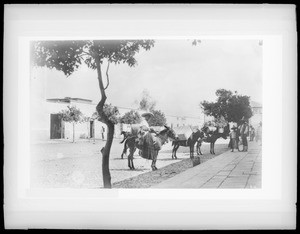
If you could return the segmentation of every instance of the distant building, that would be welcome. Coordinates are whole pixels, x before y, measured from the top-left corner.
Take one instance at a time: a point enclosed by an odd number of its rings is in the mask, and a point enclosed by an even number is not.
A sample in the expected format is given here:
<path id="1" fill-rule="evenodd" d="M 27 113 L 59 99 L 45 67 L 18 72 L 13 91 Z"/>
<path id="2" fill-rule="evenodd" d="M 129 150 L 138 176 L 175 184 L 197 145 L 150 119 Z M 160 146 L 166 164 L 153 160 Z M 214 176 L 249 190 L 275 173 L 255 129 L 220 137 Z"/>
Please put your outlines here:
<path id="1" fill-rule="evenodd" d="M 252 110 L 253 115 L 249 120 L 249 124 L 253 126 L 256 129 L 261 121 L 262 121 L 262 104 L 258 102 L 252 101 L 250 103 Z"/>
<path id="2" fill-rule="evenodd" d="M 36 141 L 43 141 L 53 139 L 73 139 L 73 127 L 71 123 L 65 122 L 62 120 L 62 116 L 58 113 L 67 109 L 67 106 L 75 106 L 87 117 L 91 117 L 96 110 L 96 105 L 92 103 L 92 101 L 87 99 L 66 97 L 64 98 L 56 98 L 46 99 L 40 106 L 36 106 L 34 102 L 32 103 L 31 114 L 31 140 L 35 142 Z M 75 124 L 75 139 L 80 139 L 97 138 L 102 139 L 102 132 L 106 130 L 106 125 L 94 119 L 90 119 L 90 121 Z M 106 134 L 104 134 L 104 139 L 106 138 Z"/>
<path id="3" fill-rule="evenodd" d="M 167 123 L 171 128 L 176 128 L 186 126 L 201 126 L 203 124 L 203 120 L 199 117 L 200 118 L 195 117 L 179 116 L 166 115 Z"/>

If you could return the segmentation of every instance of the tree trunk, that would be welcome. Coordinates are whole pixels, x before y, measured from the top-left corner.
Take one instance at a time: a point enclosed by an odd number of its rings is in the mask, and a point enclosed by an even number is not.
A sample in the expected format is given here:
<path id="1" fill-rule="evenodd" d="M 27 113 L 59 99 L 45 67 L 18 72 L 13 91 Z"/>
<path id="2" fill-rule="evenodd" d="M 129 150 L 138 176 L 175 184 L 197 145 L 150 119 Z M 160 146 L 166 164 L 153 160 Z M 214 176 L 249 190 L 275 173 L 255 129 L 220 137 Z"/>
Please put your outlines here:
<path id="1" fill-rule="evenodd" d="M 108 129 L 107 134 L 107 140 L 105 145 L 106 146 L 101 149 L 102 157 L 102 171 L 104 188 L 111 188 L 111 177 L 109 168 L 109 164 L 110 150 L 112 145 L 114 133 L 114 125 L 112 124 L 107 124 Z"/>
<path id="2" fill-rule="evenodd" d="M 104 188 L 111 188 L 111 177 L 109 167 L 109 162 L 110 150 L 112 145 L 114 133 L 114 124 L 110 121 L 108 117 L 103 110 L 105 102 L 107 98 L 105 92 L 105 88 L 104 88 L 102 76 L 101 69 L 100 59 L 98 55 L 95 55 L 94 57 L 97 68 L 98 81 L 101 94 L 101 99 L 96 108 L 97 112 L 98 112 L 100 121 L 106 124 L 108 129 L 107 134 L 107 140 L 105 146 L 101 149 L 102 157 L 102 172 Z"/>
<path id="3" fill-rule="evenodd" d="M 73 144 L 75 141 L 75 122 L 73 122 Z"/>

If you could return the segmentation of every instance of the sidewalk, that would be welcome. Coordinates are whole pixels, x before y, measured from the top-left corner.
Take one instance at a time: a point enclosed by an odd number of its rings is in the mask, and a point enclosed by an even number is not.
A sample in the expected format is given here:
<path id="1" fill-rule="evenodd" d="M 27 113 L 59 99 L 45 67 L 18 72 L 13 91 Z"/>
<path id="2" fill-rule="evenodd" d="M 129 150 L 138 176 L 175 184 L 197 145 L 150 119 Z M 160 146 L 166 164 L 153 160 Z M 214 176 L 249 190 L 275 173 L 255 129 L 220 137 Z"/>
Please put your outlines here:
<path id="1" fill-rule="evenodd" d="M 261 177 L 262 171 L 261 169 L 262 165 L 261 156 L 262 158 L 261 147 L 255 142 L 249 142 L 248 152 L 240 152 L 236 151 L 232 152 L 230 150 L 210 160 L 181 173 L 150 188 L 218 188 L 222 189 L 229 188 L 261 188 Z"/>

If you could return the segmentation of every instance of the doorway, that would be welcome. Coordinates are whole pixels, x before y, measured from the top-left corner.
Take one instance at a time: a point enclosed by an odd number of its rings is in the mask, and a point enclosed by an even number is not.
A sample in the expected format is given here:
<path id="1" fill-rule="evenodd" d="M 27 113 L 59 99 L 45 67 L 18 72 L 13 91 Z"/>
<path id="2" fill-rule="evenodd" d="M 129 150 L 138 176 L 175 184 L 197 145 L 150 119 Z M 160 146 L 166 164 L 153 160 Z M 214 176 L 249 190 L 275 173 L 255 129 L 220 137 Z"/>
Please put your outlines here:
<path id="1" fill-rule="evenodd" d="M 60 114 L 50 114 L 50 139 L 60 139 L 64 138 L 64 123 Z"/>
<path id="2" fill-rule="evenodd" d="M 90 121 L 90 138 L 94 138 L 95 136 L 95 125 L 94 121 Z"/>

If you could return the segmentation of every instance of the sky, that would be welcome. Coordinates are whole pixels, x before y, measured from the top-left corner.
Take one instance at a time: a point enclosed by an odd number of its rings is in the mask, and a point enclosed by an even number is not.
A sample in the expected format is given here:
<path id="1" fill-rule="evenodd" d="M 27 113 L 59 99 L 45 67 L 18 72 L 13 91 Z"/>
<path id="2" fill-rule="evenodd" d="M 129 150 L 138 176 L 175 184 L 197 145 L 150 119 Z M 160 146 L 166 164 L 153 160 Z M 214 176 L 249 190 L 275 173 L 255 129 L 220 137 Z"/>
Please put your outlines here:
<path id="1" fill-rule="evenodd" d="M 250 96 L 250 100 L 262 103 L 262 47 L 257 40 L 203 40 L 197 46 L 193 46 L 191 40 L 155 40 L 155 46 L 148 51 L 141 51 L 135 56 L 138 63 L 135 67 L 130 67 L 126 64 L 110 65 L 109 72 L 110 84 L 107 90 L 107 102 L 119 107 L 137 108 L 136 101 L 141 99 L 142 92 L 146 89 L 156 104 L 156 108 L 162 111 L 167 115 L 198 117 L 202 112 L 199 106 L 201 101 L 216 101 L 215 91 L 220 88 L 236 91 L 240 94 Z M 90 69 L 84 65 L 67 78 L 63 73 L 55 70 L 44 69 L 40 74 L 46 77 L 46 98 L 58 98 L 69 97 L 90 99 L 97 104 L 101 98 L 98 84 L 96 71 Z M 104 75 L 106 70 L 105 62 L 102 69 Z"/>

